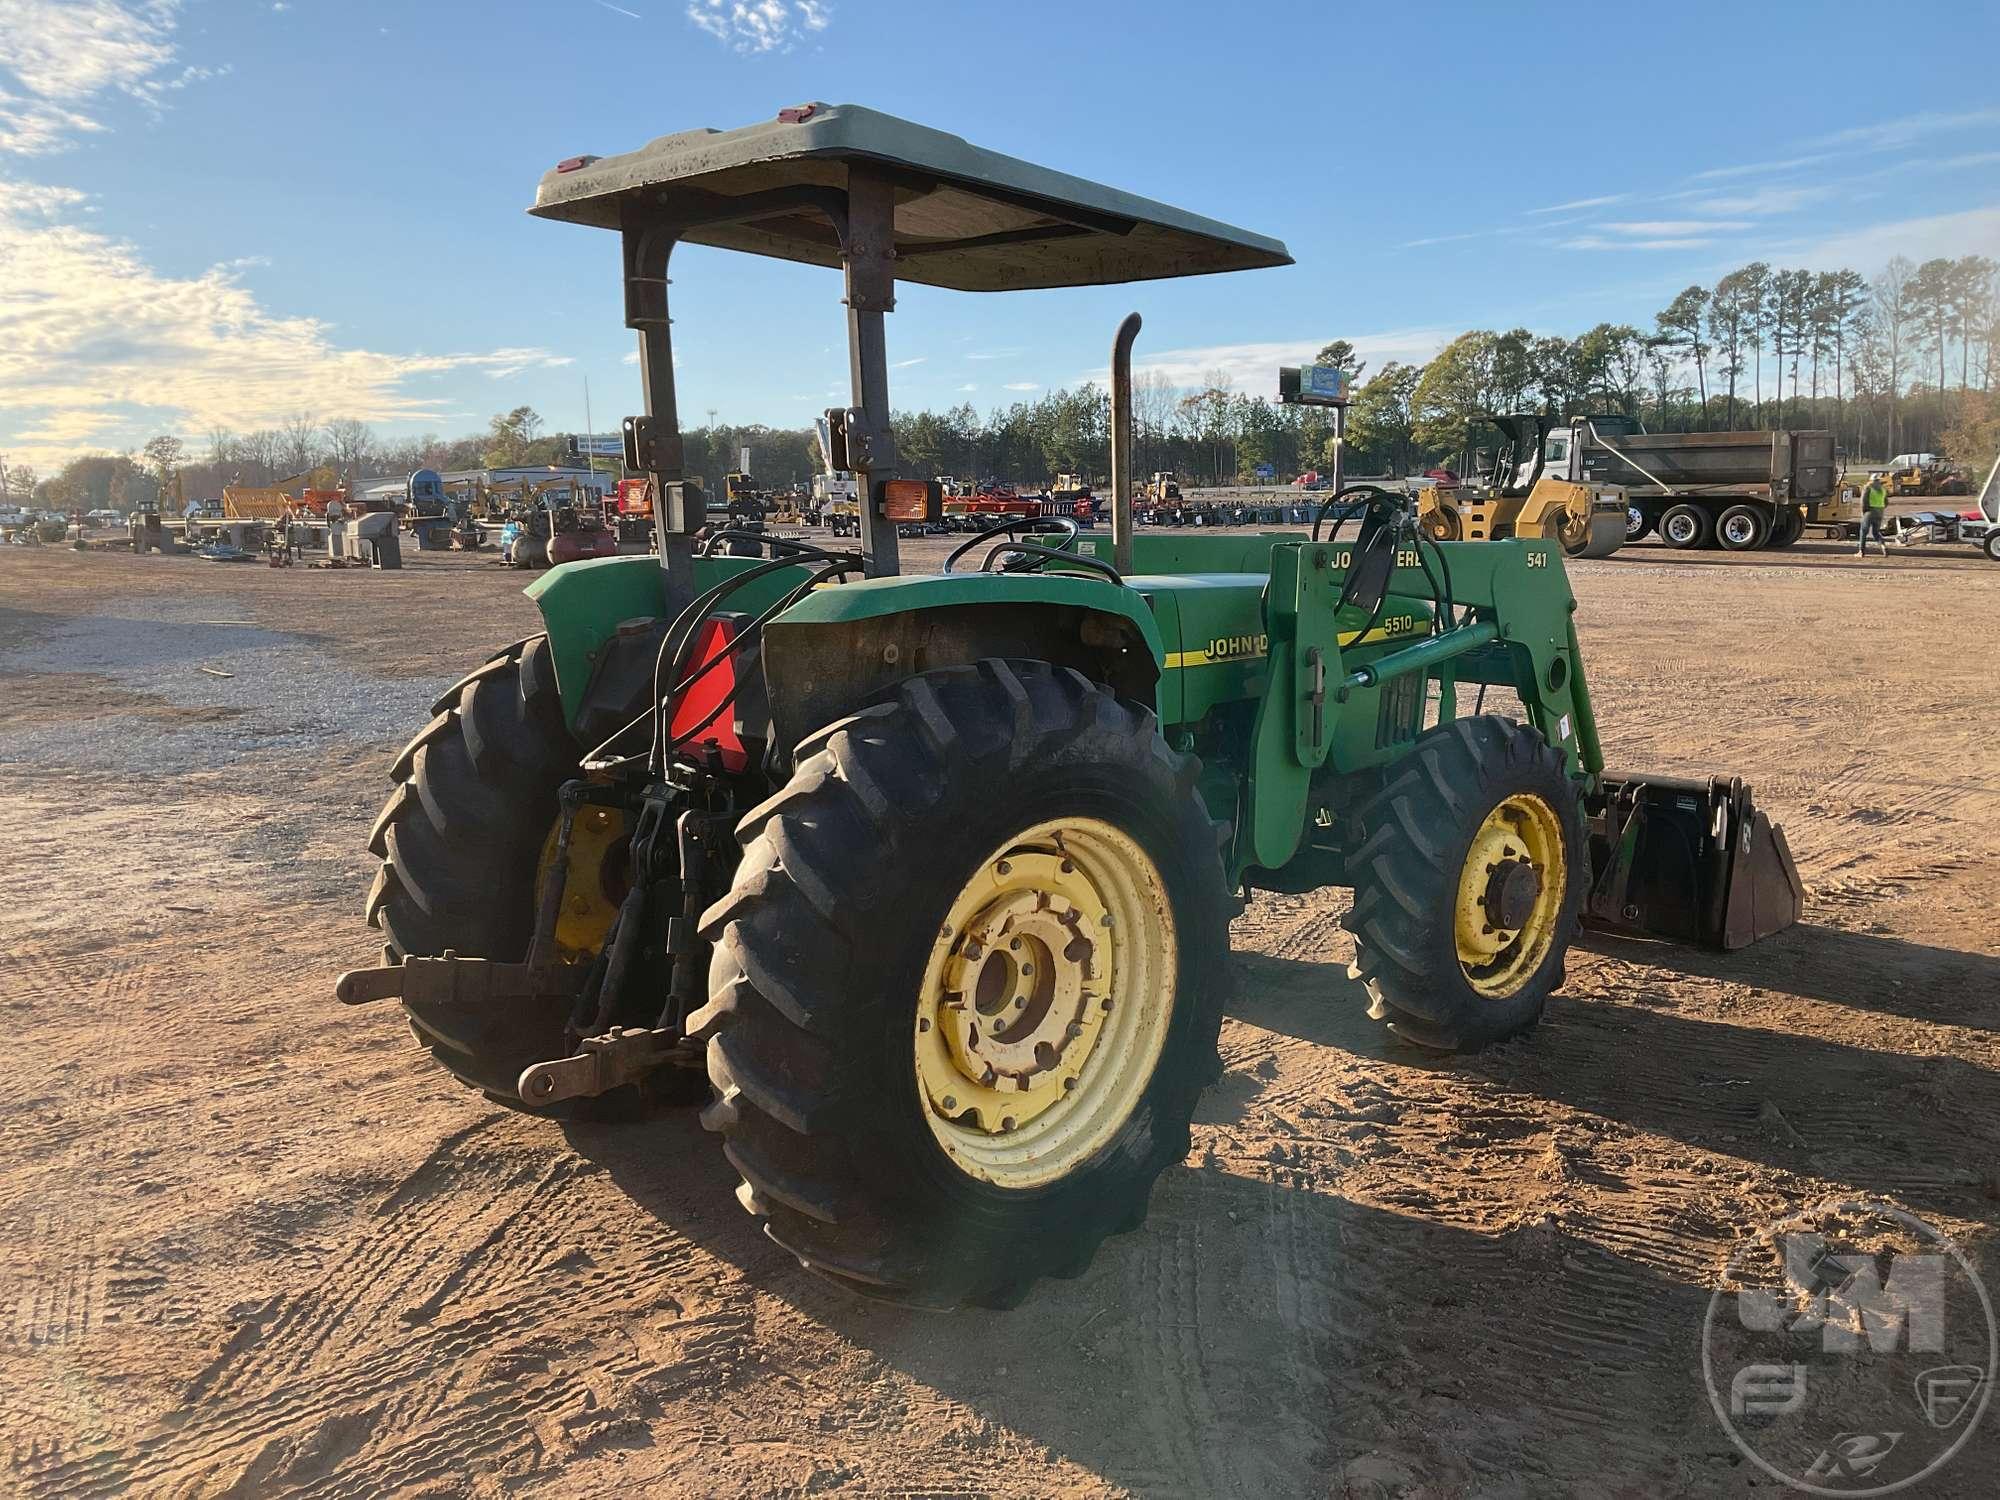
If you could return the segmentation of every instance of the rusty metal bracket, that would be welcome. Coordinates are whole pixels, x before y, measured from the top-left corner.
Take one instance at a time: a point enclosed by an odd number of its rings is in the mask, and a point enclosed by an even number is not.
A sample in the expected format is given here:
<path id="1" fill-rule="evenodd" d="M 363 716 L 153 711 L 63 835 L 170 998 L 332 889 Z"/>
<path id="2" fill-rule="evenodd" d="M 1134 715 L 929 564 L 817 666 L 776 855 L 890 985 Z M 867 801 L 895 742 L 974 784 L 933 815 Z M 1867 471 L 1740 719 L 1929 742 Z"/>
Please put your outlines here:
<path id="1" fill-rule="evenodd" d="M 670 1058 L 681 1042 L 681 1034 L 671 1029 L 615 1028 L 601 1035 L 582 1039 L 577 1055 L 535 1064 L 524 1070 L 517 1081 L 517 1093 L 525 1105 L 542 1106 L 577 1097 L 596 1096 L 644 1077 Z"/>
<path id="2" fill-rule="evenodd" d="M 341 974 L 336 983 L 336 996 L 342 1004 L 357 1005 L 392 998 L 415 1004 L 480 1006 L 500 1001 L 547 996 L 573 1000 L 581 990 L 589 965 L 558 963 L 538 965 L 460 957 L 449 950 L 442 957 L 409 957 L 400 964 L 358 969 Z"/>

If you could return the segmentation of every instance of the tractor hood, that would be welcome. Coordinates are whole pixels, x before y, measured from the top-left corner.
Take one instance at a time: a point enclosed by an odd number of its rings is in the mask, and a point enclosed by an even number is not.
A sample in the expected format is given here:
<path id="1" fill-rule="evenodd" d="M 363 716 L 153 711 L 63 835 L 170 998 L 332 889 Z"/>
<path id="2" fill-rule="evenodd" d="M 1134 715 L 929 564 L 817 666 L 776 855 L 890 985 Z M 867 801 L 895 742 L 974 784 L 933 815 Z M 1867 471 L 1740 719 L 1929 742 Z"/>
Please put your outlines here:
<path id="1" fill-rule="evenodd" d="M 715 222 L 730 200 L 787 188 L 846 189 L 851 164 L 887 173 L 896 184 L 895 241 L 897 279 L 969 291 L 994 291 L 1105 284 L 1284 265 L 1293 261 L 1282 242 L 1105 186 L 976 147 L 959 137 L 858 106 L 812 103 L 783 110 L 775 120 L 728 131 L 702 129 L 664 136 L 626 155 L 573 157 L 542 177 L 531 213 L 616 230 L 628 211 L 705 220 L 681 235 L 687 241 L 829 267 L 841 266 L 839 241 L 825 216 L 808 208 L 746 205 L 744 217 Z"/>

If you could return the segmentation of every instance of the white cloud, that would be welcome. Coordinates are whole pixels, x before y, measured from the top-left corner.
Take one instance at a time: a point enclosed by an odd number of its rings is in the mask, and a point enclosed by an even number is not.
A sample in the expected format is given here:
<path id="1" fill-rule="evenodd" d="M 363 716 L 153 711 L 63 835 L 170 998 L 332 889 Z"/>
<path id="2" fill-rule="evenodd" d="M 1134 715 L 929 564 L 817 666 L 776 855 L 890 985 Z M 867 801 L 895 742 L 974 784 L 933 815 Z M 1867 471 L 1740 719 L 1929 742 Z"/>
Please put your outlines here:
<path id="1" fill-rule="evenodd" d="M 752 54 L 788 51 L 805 35 L 825 30 L 831 21 L 832 8 L 821 0 L 689 0 L 685 13 L 691 23 L 739 53 Z"/>
<path id="2" fill-rule="evenodd" d="M 1630 195 L 1622 193 L 1582 198 L 1559 204 L 1527 211 L 1531 215 L 1544 215 L 1612 205 L 1625 200 Z"/>
<path id="3" fill-rule="evenodd" d="M 971 393 L 976 392 L 979 388 L 977 384 L 971 383 L 961 384 L 957 389 L 959 393 Z"/>
<path id="4" fill-rule="evenodd" d="M 1015 347 L 983 352 L 968 353 L 963 357 L 969 361 L 988 361 L 1018 357 L 1027 351 L 1023 348 Z"/>
<path id="5" fill-rule="evenodd" d="M 1655 238 L 1685 236 L 1713 232 L 1743 230 L 1754 226 L 1746 221 L 1686 220 L 1651 220 L 1647 221 L 1614 221 L 1603 224 L 1601 228 L 1623 235 Z"/>
<path id="6" fill-rule="evenodd" d="M 1835 159 L 1831 154 L 1821 153 L 1706 170 L 1692 174 L 1691 181 L 1713 181 L 1784 172 L 1820 164 Z"/>
<path id="7" fill-rule="evenodd" d="M 406 388 L 414 377 L 475 370 L 501 375 L 569 363 L 569 357 L 527 347 L 465 353 L 394 353 L 339 346 L 319 319 L 278 314 L 262 306 L 229 265 L 188 277 L 166 276 L 145 261 L 135 246 L 74 223 L 85 197 L 69 188 L 0 182 L 0 327 L 0 435 L 13 458 L 50 467 L 84 449 L 135 446 L 162 429 L 195 432 L 214 425 L 240 430 L 273 425 L 301 409 L 380 422 L 437 421 L 445 415 L 446 395 L 417 395 Z"/>
<path id="8" fill-rule="evenodd" d="M 1583 235 L 1559 242 L 1558 248 L 1570 250 L 1620 250 L 1661 251 L 1702 248 L 1716 243 L 1711 238 L 1680 235 L 1652 238 L 1625 238 L 1609 239 L 1596 235 Z"/>
<path id="9" fill-rule="evenodd" d="M 918 356 L 891 363 L 890 369 L 899 369 L 910 368 L 927 362 L 927 356 Z"/>
<path id="10" fill-rule="evenodd" d="M 58 151 L 76 136 L 107 128 L 83 107 L 104 93 L 121 92 L 157 109 L 166 93 L 213 75 L 213 70 L 192 67 L 170 74 L 176 56 L 172 38 L 180 0 L 0 0 L 0 151 L 25 155 Z"/>
<path id="11" fill-rule="evenodd" d="M 1009 391 L 1018 392 L 1030 392 L 1040 389 L 1039 383 L 1026 381 L 1006 383 L 1003 388 Z"/>
<path id="12" fill-rule="evenodd" d="M 1871 150 L 1898 149 L 1934 135 L 2000 126 L 2000 108 L 1989 107 L 1952 113 L 1930 111 L 1907 116 L 1900 119 L 1846 128 L 1807 142 L 1813 146 L 1855 146 Z"/>
<path id="13" fill-rule="evenodd" d="M 510 378 L 532 369 L 555 368 L 574 364 L 573 356 L 555 356 L 542 349 L 529 347 L 497 349 L 481 358 L 489 364 L 484 373 L 493 380 Z"/>
<path id="14" fill-rule="evenodd" d="M 1698 211 L 1712 214 L 1767 216 L 1789 213 L 1833 197 L 1836 190 L 1829 186 L 1752 188 L 1736 194 L 1709 196 L 1693 194 L 1676 194 L 1675 198 L 1689 201 L 1689 206 Z"/>
<path id="15" fill-rule="evenodd" d="M 1955 258 L 1978 253 L 2000 259 L 2000 204 L 1966 211 L 1916 218 L 1899 218 L 1847 230 L 1819 242 L 1797 247 L 1787 253 L 1808 269 L 1834 269 L 1851 266 L 1871 271 L 1899 253 L 1917 262 L 1940 256 Z"/>
<path id="16" fill-rule="evenodd" d="M 1231 389 L 1275 394 L 1278 366 L 1309 363 L 1329 339 L 1324 337 L 1306 341 L 1249 342 L 1173 349 L 1134 358 L 1134 374 L 1162 378 L 1171 386 L 1183 389 L 1201 388 L 1218 375 Z M 1373 373 L 1389 362 L 1425 363 L 1451 340 L 1459 330 L 1409 329 L 1345 335 Z M 1109 367 L 1102 367 L 1076 378 L 1105 386 L 1109 380 Z"/>

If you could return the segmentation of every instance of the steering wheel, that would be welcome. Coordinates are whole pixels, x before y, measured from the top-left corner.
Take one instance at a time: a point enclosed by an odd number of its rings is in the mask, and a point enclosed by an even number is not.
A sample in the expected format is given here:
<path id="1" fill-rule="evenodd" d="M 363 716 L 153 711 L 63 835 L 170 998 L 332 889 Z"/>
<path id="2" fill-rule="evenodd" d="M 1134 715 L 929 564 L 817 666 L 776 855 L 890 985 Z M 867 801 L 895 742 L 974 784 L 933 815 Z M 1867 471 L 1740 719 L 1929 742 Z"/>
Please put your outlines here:
<path id="1" fill-rule="evenodd" d="M 981 563 L 980 572 L 996 571 L 994 564 L 1003 557 L 1011 559 L 999 565 L 998 571 L 1014 573 L 1037 570 L 1050 560 L 1078 566 L 1105 576 L 1115 584 L 1124 582 L 1116 570 L 1094 557 L 1072 550 L 1080 532 L 1074 520 L 1061 517 L 1034 517 L 1012 521 L 980 533 L 954 549 L 945 560 L 940 571 L 947 573 L 955 572 L 955 564 L 968 553 L 985 544 L 991 544 Z M 1034 534 L 1059 536 L 1056 546 L 1007 538 Z"/>

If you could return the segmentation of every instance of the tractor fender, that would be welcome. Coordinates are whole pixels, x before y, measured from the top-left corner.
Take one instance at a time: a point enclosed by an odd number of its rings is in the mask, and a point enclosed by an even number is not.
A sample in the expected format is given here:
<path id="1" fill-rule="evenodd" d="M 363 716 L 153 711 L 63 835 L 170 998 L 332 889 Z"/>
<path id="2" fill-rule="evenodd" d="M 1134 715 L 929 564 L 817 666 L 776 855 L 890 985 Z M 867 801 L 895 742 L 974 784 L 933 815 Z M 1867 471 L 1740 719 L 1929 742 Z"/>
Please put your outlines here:
<path id="1" fill-rule="evenodd" d="M 995 657 L 1037 660 L 1080 672 L 1128 701 L 1157 709 L 1157 688 L 1166 653 L 1160 631 L 1143 596 L 1118 584 L 1073 575 L 973 573 L 891 577 L 820 588 L 766 627 L 761 657 L 776 745 L 785 753 L 805 736 L 864 705 L 900 681 L 915 675 Z"/>
<path id="2" fill-rule="evenodd" d="M 652 665 L 666 625 L 666 595 L 659 560 L 650 554 L 577 560 L 551 568 L 523 590 L 540 609 L 549 641 L 563 715 L 572 732 L 590 744 L 643 707 L 650 688 Z M 768 608 L 810 576 L 803 564 L 762 575 L 728 597 L 729 611 L 756 613 Z M 694 586 L 697 593 L 766 561 L 759 557 L 705 556 L 694 559 Z"/>

